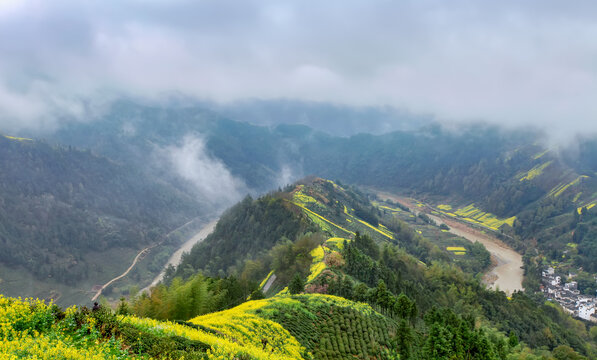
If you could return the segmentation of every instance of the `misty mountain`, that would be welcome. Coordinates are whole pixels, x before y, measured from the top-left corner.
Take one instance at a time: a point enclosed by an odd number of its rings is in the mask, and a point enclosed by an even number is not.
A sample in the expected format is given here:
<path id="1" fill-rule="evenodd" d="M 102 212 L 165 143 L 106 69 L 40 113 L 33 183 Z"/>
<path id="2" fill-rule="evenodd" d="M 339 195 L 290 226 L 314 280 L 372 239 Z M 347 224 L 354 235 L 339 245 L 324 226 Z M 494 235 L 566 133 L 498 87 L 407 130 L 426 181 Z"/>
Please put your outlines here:
<path id="1" fill-rule="evenodd" d="M 511 227 L 501 228 L 512 246 L 523 252 L 537 247 L 554 259 L 573 238 L 568 231 L 578 225 L 572 217 L 573 212 L 597 202 L 597 183 L 594 170 L 595 147 L 589 138 L 562 151 L 551 151 L 542 145 L 542 135 L 536 131 L 507 130 L 494 126 L 475 124 L 453 128 L 432 124 L 410 131 L 396 131 L 381 135 L 360 134 L 347 137 L 330 135 L 305 125 L 281 124 L 272 127 L 231 120 L 214 111 L 199 107 L 150 106 L 121 100 L 100 120 L 82 123 L 72 123 L 51 137 L 53 141 L 90 149 L 153 181 L 163 182 L 189 196 L 220 209 L 241 199 L 246 193 L 259 194 L 289 183 L 307 174 L 314 174 L 348 183 L 403 192 L 448 201 L 461 207 L 473 204 L 481 210 L 501 218 L 516 218 Z M 592 228 L 591 222 L 583 224 L 575 239 L 580 245 L 575 263 L 586 264 L 595 252 L 589 245 L 592 232 L 584 228 Z M 537 243 L 533 240 L 540 229 L 542 235 Z M 555 228 L 563 220 L 568 226 Z M 588 236 L 584 243 L 580 235 Z"/>
<path id="2" fill-rule="evenodd" d="M 246 100 L 220 104 L 205 102 L 199 104 L 203 106 L 234 120 L 248 122 L 252 124 L 273 127 L 282 124 L 305 125 L 313 129 L 335 136 L 347 137 L 361 133 L 366 133 L 378 135 L 395 131 L 410 131 L 417 130 L 433 122 L 434 118 L 430 115 L 415 114 L 388 106 L 367 106 L 359 107 L 320 102 L 311 102 L 288 99 L 280 99 L 278 100 Z"/>
<path id="3" fill-rule="evenodd" d="M 122 101 L 115 104 L 104 119 L 87 123 L 74 123 L 58 132 L 54 138 L 58 141 L 85 147 L 133 167 L 143 164 L 141 171 L 163 178 L 171 178 L 170 183 L 185 183 L 203 198 L 230 204 L 248 192 L 256 194 L 287 184 L 307 174 L 314 174 L 355 184 L 445 198 L 463 206 L 472 203 L 487 212 L 502 218 L 518 217 L 513 228 L 505 231 L 520 236 L 520 240 L 511 240 L 513 245 L 521 250 L 528 247 L 527 237 L 533 236 L 529 224 L 544 229 L 551 229 L 557 216 L 575 211 L 596 201 L 597 181 L 595 177 L 595 141 L 590 138 L 581 139 L 580 143 L 555 151 L 543 146 L 543 134 L 533 130 L 508 130 L 495 126 L 476 124 L 449 128 L 436 124 L 425 125 L 409 131 L 395 131 L 380 135 L 360 134 L 347 137 L 327 134 L 305 125 L 287 124 L 283 117 L 276 126 L 259 126 L 229 119 L 215 111 L 196 106 L 190 107 L 147 106 L 128 101 Z M 248 102 L 235 109 L 246 109 L 248 118 L 253 120 L 258 108 L 272 116 L 292 110 L 294 114 L 309 113 L 324 115 L 335 107 L 318 104 L 279 101 L 266 103 Z M 550 251 L 569 242 L 568 234 L 556 241 L 553 235 L 544 236 L 537 246 Z M 215 174 L 218 178 L 218 186 L 208 185 Z M 357 118 L 367 113 L 356 111 L 349 118 Z M 351 108 L 342 108 L 345 115 L 351 112 Z M 274 124 L 274 118 L 269 116 L 268 125 Z M 239 110 L 233 116 L 244 117 Z"/>
<path id="4" fill-rule="evenodd" d="M 140 105 L 129 101 L 120 101 L 113 104 L 109 112 L 99 120 L 85 123 L 76 122 L 62 128 L 50 137 L 53 141 L 89 149 L 124 164 L 138 168 L 149 176 L 154 176 L 171 181 L 186 179 L 187 184 L 194 186 L 198 196 L 216 203 L 219 195 L 235 193 L 237 198 L 219 203 L 227 206 L 240 199 L 250 190 L 264 192 L 276 185 L 276 177 L 280 175 L 284 158 L 278 157 L 279 139 L 271 134 L 269 129 L 231 120 L 205 108 L 195 107 L 164 107 Z M 225 176 L 235 185 L 212 193 L 200 185 L 204 182 L 209 182 L 211 178 Z M 204 177 L 194 179 L 188 173 L 194 169 Z M 175 164 L 185 163 L 184 170 Z M 205 172 L 209 169 L 221 171 L 214 173 Z"/>
<path id="5" fill-rule="evenodd" d="M 505 130 L 495 126 L 471 125 L 450 129 L 431 124 L 411 131 L 396 131 L 381 135 L 361 134 L 346 137 L 324 134 L 305 125 L 281 124 L 271 128 L 233 120 L 201 107 L 156 107 L 140 105 L 126 100 L 116 103 L 105 117 L 95 122 L 72 123 L 51 137 L 59 142 L 87 148 L 133 167 L 141 165 L 144 172 L 190 185 L 205 199 L 216 199 L 221 194 L 229 194 L 226 205 L 241 198 L 246 192 L 259 193 L 291 182 L 307 174 L 315 174 L 348 182 L 371 186 L 408 189 L 431 194 L 457 197 L 478 203 L 486 210 L 504 217 L 512 216 L 539 199 L 560 183 L 573 180 L 581 175 L 592 176 L 594 165 L 592 143 L 585 140 L 575 151 L 569 150 L 561 153 L 545 152 L 540 133 L 527 130 Z M 549 161 L 548 175 L 522 182 L 517 175 Z M 224 191 L 212 193 L 213 186 L 205 186 L 214 174 L 223 179 Z M 301 103 L 289 102 L 289 108 L 299 114 Z M 310 112 L 313 106 L 306 102 L 304 112 Z M 357 112 L 352 115 L 357 118 L 361 113 Z M 543 153 L 548 155 L 534 158 Z"/>
<path id="6" fill-rule="evenodd" d="M 209 206 L 186 193 L 163 182 L 147 178 L 137 172 L 106 158 L 73 147 L 51 146 L 44 142 L 0 136 L 0 240 L 2 247 L 0 263 L 14 269 L 23 269 L 41 279 L 51 278 L 61 283 L 73 285 L 89 277 L 94 272 L 102 272 L 97 268 L 91 268 L 85 260 L 86 255 L 101 252 L 115 247 L 137 249 L 159 241 L 164 234 L 201 215 L 213 210 Z"/>

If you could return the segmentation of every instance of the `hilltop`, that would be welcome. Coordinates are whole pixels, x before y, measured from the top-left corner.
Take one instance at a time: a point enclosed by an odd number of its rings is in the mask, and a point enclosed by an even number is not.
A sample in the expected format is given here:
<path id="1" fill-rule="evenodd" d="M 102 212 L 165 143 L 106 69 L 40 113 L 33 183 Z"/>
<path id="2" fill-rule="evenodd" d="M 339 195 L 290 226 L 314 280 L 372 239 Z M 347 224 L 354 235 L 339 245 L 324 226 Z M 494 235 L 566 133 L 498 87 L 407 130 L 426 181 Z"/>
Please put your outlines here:
<path id="1" fill-rule="evenodd" d="M 364 193 L 336 182 L 317 178 L 310 178 L 256 200 L 247 198 L 223 216 L 215 231 L 203 243 L 196 246 L 170 278 L 198 271 L 213 275 L 224 274 L 261 281 L 259 288 L 273 299 L 292 291 L 297 275 L 304 284 L 304 292 L 333 294 L 354 301 L 363 301 L 413 335 L 408 352 L 424 358 L 434 322 L 440 327 L 458 319 L 476 318 L 477 323 L 482 323 L 483 333 L 493 333 L 492 353 L 512 351 L 500 345 L 500 337 L 516 336 L 523 341 L 532 348 L 546 346 L 553 349 L 565 343 L 582 352 L 591 351 L 586 333 L 582 338 L 566 329 L 571 326 L 578 330 L 579 322 L 570 318 L 551 304 L 540 305 L 519 292 L 508 297 L 502 292 L 488 290 L 474 275 L 487 270 L 489 265 L 487 251 L 480 245 L 456 238 L 422 217 L 416 216 L 398 204 L 371 202 Z M 202 262 L 215 253 L 228 254 L 235 260 L 213 268 L 220 261 Z M 452 320 L 434 315 L 438 308 L 447 313 L 454 312 Z M 555 336 L 551 339 L 542 337 L 546 328 Z M 251 236 L 242 236 L 244 227 L 252 229 Z M 252 239 L 265 240 L 270 235 L 270 242 L 256 242 Z M 143 308 L 151 307 L 148 302 L 141 302 Z M 247 250 L 247 244 L 261 247 Z M 284 222 L 275 221 L 283 214 Z M 277 227 L 272 224 L 288 224 Z"/>
<path id="2" fill-rule="evenodd" d="M 193 214 L 214 216 L 220 207 L 239 199 L 248 192 L 254 196 L 287 183 L 305 173 L 313 173 L 347 183 L 408 195 L 431 205 L 444 215 L 463 219 L 502 236 L 504 241 L 525 256 L 526 290 L 538 293 L 540 271 L 548 265 L 557 266 L 561 273 L 578 272 L 587 279 L 597 271 L 592 260 L 597 253 L 592 245 L 595 226 L 588 216 L 576 218 L 583 208 L 590 213 L 597 201 L 597 185 L 592 155 L 595 148 L 593 139 L 582 139 L 576 152 L 569 150 L 551 150 L 542 145 L 540 135 L 529 131 L 507 131 L 494 127 L 474 124 L 460 127 L 456 130 L 430 124 L 408 131 L 398 131 L 382 135 L 359 134 L 348 137 L 339 137 L 318 132 L 306 126 L 282 124 L 265 127 L 228 119 L 215 111 L 197 107 L 166 107 L 142 105 L 123 100 L 114 104 L 101 120 L 69 124 L 50 137 L 54 141 L 91 150 L 119 166 L 136 189 L 145 188 L 144 182 L 157 183 L 172 194 L 195 207 L 179 219 L 191 219 Z M 205 268 L 205 261 L 218 262 L 212 269 L 227 271 L 227 267 L 236 266 L 237 257 L 222 256 L 222 252 L 216 250 L 192 265 L 193 269 Z M 115 291 L 121 294 L 132 283 L 145 280 L 156 274 L 168 256 L 160 250 L 161 255 L 140 276 Z M 164 219 L 144 212 L 142 202 L 130 206 L 130 212 L 144 215 L 144 222 Z M 136 252 L 123 252 L 110 247 L 120 257 L 118 262 L 131 264 Z M 98 262 L 92 258 L 78 258 L 77 262 L 91 268 Z M 107 204 L 118 204 L 122 200 L 115 194 L 106 194 Z M 591 286 L 584 286 L 582 291 L 591 292 Z M 6 273 L 15 274 L 14 270 L 4 269 Z M 253 231 L 248 225 L 243 231 Z M 97 284 L 85 284 L 86 289 Z M 24 282 L 15 278 L 12 283 Z"/>

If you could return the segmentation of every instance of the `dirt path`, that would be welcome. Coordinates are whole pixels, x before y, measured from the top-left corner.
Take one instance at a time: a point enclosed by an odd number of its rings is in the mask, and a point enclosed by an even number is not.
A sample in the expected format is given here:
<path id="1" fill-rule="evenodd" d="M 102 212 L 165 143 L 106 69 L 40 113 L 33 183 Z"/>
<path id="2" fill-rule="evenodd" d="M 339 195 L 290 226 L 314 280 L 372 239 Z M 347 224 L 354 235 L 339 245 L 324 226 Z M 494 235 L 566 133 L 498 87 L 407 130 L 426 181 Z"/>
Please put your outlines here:
<path id="1" fill-rule="evenodd" d="M 392 200 L 410 208 L 415 213 L 424 212 L 440 226 L 443 222 L 450 227 L 450 232 L 456 235 L 464 238 L 472 242 L 481 242 L 491 254 L 495 266 L 485 274 L 484 281 L 493 289 L 498 288 L 508 294 L 510 294 L 517 290 L 522 290 L 523 270 L 522 256 L 500 240 L 495 237 L 480 231 L 464 223 L 457 220 L 438 216 L 430 214 L 431 207 L 427 206 L 421 207 L 417 207 L 414 201 L 410 199 L 385 192 L 377 192 L 377 195 L 383 200 Z"/>
<path id="2" fill-rule="evenodd" d="M 124 277 L 133 269 L 137 262 L 140 257 L 149 250 L 156 245 L 152 245 L 152 246 L 146 248 L 140 251 L 135 258 L 133 262 L 125 272 L 117 277 L 114 278 L 107 283 L 102 286 L 92 298 L 91 301 L 94 301 L 101 295 L 102 291 L 116 281 L 119 280 Z"/>
<path id="3" fill-rule="evenodd" d="M 164 278 L 165 272 L 169 265 L 177 266 L 181 263 L 182 256 L 185 252 L 189 252 L 194 245 L 204 240 L 214 229 L 219 219 L 216 219 L 206 224 L 193 236 L 188 240 L 175 252 L 171 256 L 158 276 L 155 277 L 151 284 L 141 290 L 141 292 L 149 291 L 150 288 L 156 285 Z"/>

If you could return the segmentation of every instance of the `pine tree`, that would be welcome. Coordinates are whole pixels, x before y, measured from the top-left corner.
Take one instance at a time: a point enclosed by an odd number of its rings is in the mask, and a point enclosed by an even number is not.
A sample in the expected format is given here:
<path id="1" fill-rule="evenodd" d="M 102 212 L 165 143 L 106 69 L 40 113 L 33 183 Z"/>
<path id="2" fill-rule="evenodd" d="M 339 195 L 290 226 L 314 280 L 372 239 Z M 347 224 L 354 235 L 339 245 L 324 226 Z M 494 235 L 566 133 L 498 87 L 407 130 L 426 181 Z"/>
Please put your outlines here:
<path id="1" fill-rule="evenodd" d="M 407 324 L 406 320 L 402 319 L 399 324 L 394 341 L 400 355 L 400 359 L 408 359 L 410 356 L 410 349 L 411 345 L 414 340 L 414 336 L 411 329 Z"/>
<path id="2" fill-rule="evenodd" d="M 116 314 L 121 315 L 127 315 L 131 314 L 131 312 L 125 298 L 121 296 L 120 301 L 116 310 Z"/>
<path id="3" fill-rule="evenodd" d="M 288 291 L 292 294 L 298 294 L 303 292 L 304 290 L 304 282 L 300 274 L 296 273 L 294 277 L 290 283 L 288 287 Z"/>
<path id="4" fill-rule="evenodd" d="M 511 348 L 517 346 L 519 342 L 517 335 L 512 331 L 510 331 L 508 343 Z"/>

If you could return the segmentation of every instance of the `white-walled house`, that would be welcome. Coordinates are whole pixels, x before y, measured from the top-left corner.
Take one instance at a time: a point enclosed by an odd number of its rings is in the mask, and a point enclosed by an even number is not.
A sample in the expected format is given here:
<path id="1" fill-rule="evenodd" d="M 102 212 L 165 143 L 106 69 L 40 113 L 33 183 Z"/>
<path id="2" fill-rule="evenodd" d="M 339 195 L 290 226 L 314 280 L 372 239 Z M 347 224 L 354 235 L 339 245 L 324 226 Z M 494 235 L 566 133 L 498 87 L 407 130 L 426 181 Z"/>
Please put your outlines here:
<path id="1" fill-rule="evenodd" d="M 595 313 L 595 308 L 594 304 L 583 304 L 578 307 L 578 317 L 583 319 L 586 320 L 591 321 L 591 315 Z"/>

